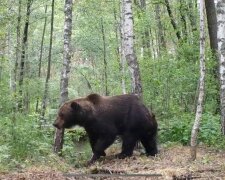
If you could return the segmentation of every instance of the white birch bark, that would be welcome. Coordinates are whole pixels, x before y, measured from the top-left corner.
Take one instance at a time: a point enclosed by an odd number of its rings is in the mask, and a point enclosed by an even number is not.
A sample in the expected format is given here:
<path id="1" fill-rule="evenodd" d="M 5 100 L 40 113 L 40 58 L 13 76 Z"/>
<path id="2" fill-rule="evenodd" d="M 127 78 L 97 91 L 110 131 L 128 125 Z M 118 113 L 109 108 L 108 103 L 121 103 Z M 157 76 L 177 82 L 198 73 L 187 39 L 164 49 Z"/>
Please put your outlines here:
<path id="1" fill-rule="evenodd" d="M 200 13 L 200 71 L 199 86 L 199 90 L 197 106 L 194 124 L 193 125 L 191 135 L 191 159 L 194 160 L 196 159 L 197 143 L 198 130 L 199 130 L 201 118 L 202 116 L 203 106 L 204 94 L 205 76 L 205 34 L 204 23 L 205 25 L 204 18 L 204 0 L 200 0 L 200 7 L 199 5 Z"/>
<path id="2" fill-rule="evenodd" d="M 65 13 L 64 32 L 64 48 L 63 63 L 63 67 L 61 73 L 60 93 L 60 105 L 64 103 L 64 102 L 68 100 L 68 85 L 70 68 L 71 52 L 71 45 L 72 25 L 72 12 L 73 0 L 65 0 L 64 13 Z M 63 146 L 64 129 L 60 130 L 56 129 L 54 141 L 54 152 L 58 153 L 62 150 Z"/>
<path id="3" fill-rule="evenodd" d="M 217 21 L 218 29 L 217 33 L 218 47 L 219 65 L 220 84 L 220 101 L 221 119 L 221 129 L 224 136 L 225 134 L 225 0 L 218 0 L 217 3 Z"/>
<path id="4" fill-rule="evenodd" d="M 68 84 L 70 68 L 71 52 L 71 44 L 72 26 L 72 5 L 73 1 L 71 0 L 66 0 L 65 3 L 65 8 L 64 12 L 65 14 L 64 33 L 64 50 L 63 63 L 63 67 L 61 73 L 61 80 L 60 89 L 61 93 L 60 100 L 60 104 L 61 104 L 68 100 Z"/>
<path id="5" fill-rule="evenodd" d="M 140 98 L 142 95 L 142 86 L 140 76 L 139 67 L 134 49 L 134 41 L 133 22 L 132 5 L 132 1 L 130 0 L 122 0 L 122 8 L 124 20 L 123 25 L 123 29 L 124 35 L 123 39 L 124 45 L 124 51 L 125 55 L 128 65 L 131 74 L 132 88 L 132 93 L 134 93 L 138 95 Z"/>

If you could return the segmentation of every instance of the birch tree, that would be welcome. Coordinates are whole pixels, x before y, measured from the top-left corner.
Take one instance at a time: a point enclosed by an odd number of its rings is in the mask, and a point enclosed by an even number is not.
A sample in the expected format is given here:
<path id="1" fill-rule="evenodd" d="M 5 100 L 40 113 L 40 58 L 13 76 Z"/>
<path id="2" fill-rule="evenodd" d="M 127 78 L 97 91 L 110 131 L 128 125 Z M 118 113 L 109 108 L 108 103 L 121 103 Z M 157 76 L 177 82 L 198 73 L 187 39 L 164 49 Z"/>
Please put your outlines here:
<path id="1" fill-rule="evenodd" d="M 199 8 L 200 10 L 200 70 L 199 87 L 199 91 L 197 105 L 195 119 L 192 129 L 191 136 L 191 159 L 194 160 L 196 159 L 197 143 L 197 138 L 201 120 L 203 108 L 203 104 L 205 85 L 205 34 L 204 23 L 205 25 L 204 18 L 204 0 L 200 0 Z"/>
<path id="2" fill-rule="evenodd" d="M 139 97 L 143 96 L 142 95 L 142 87 L 140 75 L 139 66 L 135 52 L 134 47 L 134 41 L 133 22 L 132 3 L 132 1 L 130 0 L 122 0 L 122 4 L 121 2 L 122 7 L 123 17 L 124 17 L 122 25 L 123 25 L 122 29 L 123 35 L 123 46 L 126 59 L 131 74 L 132 88 L 132 93 L 138 94 Z"/>
<path id="3" fill-rule="evenodd" d="M 221 129 L 224 136 L 225 134 L 225 0 L 218 0 L 217 5 L 217 12 L 218 30 L 217 34 L 218 46 L 219 67 L 220 85 L 220 101 L 221 119 Z"/>
<path id="4" fill-rule="evenodd" d="M 70 71 L 71 50 L 71 45 L 72 25 L 72 10 L 73 0 L 65 0 L 64 13 L 65 13 L 64 32 L 64 46 L 63 63 L 63 67 L 61 73 L 60 93 L 60 105 L 61 105 L 66 101 L 68 100 L 68 87 L 69 77 L 68 75 Z M 60 130 L 56 129 L 54 141 L 54 151 L 55 153 L 59 153 L 62 150 L 63 146 L 64 129 Z"/>

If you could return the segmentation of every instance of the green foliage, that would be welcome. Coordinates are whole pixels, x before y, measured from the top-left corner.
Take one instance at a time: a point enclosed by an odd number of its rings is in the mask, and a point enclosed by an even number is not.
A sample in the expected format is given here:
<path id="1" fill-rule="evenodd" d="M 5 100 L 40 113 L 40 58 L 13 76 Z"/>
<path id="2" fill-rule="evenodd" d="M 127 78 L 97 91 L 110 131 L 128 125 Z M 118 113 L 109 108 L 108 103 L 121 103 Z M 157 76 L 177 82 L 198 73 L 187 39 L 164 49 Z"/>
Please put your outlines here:
<path id="1" fill-rule="evenodd" d="M 74 167 L 81 167 L 85 165 L 86 165 L 86 163 L 91 157 L 92 152 L 91 151 L 90 145 L 88 141 L 73 141 L 70 139 L 64 143 L 63 152 L 62 150 L 63 156 L 68 164 L 70 164 Z"/>
<path id="2" fill-rule="evenodd" d="M 85 165 L 85 162 L 89 159 L 91 155 L 91 151 L 89 143 L 88 143 L 86 134 L 84 130 L 80 128 L 70 131 L 66 131 L 65 135 L 63 153 L 62 153 L 66 163 L 61 167 L 62 163 L 58 156 L 53 155 L 52 146 L 54 134 L 54 129 L 51 125 L 50 126 L 51 122 L 47 123 L 50 125 L 40 128 L 40 122 L 39 124 L 38 114 L 34 114 L 24 115 L 19 113 L 15 115 L 15 119 L 11 116 L 0 119 L 1 124 L 0 127 L 1 134 L 0 139 L 0 172 L 19 168 L 24 168 L 28 166 L 35 165 L 47 165 L 52 166 L 58 168 L 59 165 L 61 170 L 61 168 L 67 169 L 68 164 L 78 167 Z"/>
<path id="3" fill-rule="evenodd" d="M 74 142 L 79 142 L 85 140 L 87 136 L 86 132 L 83 128 L 77 127 L 74 129 L 73 129 L 66 131 L 66 140 L 72 140 Z"/>
<path id="4" fill-rule="evenodd" d="M 184 114 L 180 116 L 177 116 L 171 119 L 167 119 L 162 122 L 160 122 L 160 130 L 159 132 L 160 142 L 164 143 L 173 142 L 178 142 L 183 144 L 184 145 L 188 145 L 190 140 L 191 131 L 192 125 L 191 121 L 192 122 L 194 118 L 194 116 L 189 114 Z"/>
<path id="5" fill-rule="evenodd" d="M 170 115 L 179 112 L 185 112 L 189 111 L 190 112 L 194 110 L 195 100 L 198 78 L 197 74 L 198 70 L 197 68 L 197 64 L 192 64 L 191 67 L 189 62 L 185 60 L 185 57 L 178 59 L 170 55 L 166 54 L 163 57 L 158 59 L 158 61 L 152 60 L 148 61 L 144 60 L 140 62 L 142 74 L 149 74 L 149 76 L 143 76 L 144 94 L 144 99 L 147 105 L 153 108 L 159 114 L 164 114 Z"/>
<path id="6" fill-rule="evenodd" d="M 210 146 L 223 149 L 225 148 L 225 140 L 221 133 L 221 128 L 220 119 L 219 115 L 214 115 L 210 113 L 206 113 L 203 115 L 203 119 L 200 128 L 199 137 L 199 141 L 204 143 Z"/>
<path id="7" fill-rule="evenodd" d="M 4 166 L 14 168 L 19 164 L 20 166 L 24 166 L 32 161 L 36 161 L 37 162 L 43 159 L 51 153 L 51 139 L 53 135 L 53 131 L 39 129 L 39 125 L 37 119 L 37 115 L 33 114 L 26 116 L 20 114 L 16 114 L 15 119 L 13 117 L 9 117 L 1 118 L 1 122 L 3 122 L 0 128 L 2 134 L 0 140 L 0 145 L 1 143 L 0 150 L 1 152 L 0 157 L 1 165 Z"/>
<path id="8" fill-rule="evenodd" d="M 63 152 L 63 156 L 69 164 L 73 164 L 74 167 L 81 167 L 85 165 L 85 164 L 91 156 L 91 150 L 90 145 L 88 141 L 87 135 L 84 129 L 79 127 L 76 127 L 76 128 L 69 130 L 65 131 L 64 145 Z"/>
<path id="9" fill-rule="evenodd" d="M 167 119 L 160 122 L 160 130 L 159 132 L 160 142 L 166 144 L 172 142 L 178 142 L 184 145 L 189 145 L 190 141 L 190 139 L 191 131 L 194 119 L 194 115 L 188 114 L 182 114 L 181 116 L 177 116 L 171 119 Z M 225 147 L 225 140 L 221 133 L 220 128 L 221 130 L 220 120 L 218 115 L 216 116 L 210 113 L 204 113 L 199 132 L 198 143 L 203 143 L 207 145 L 212 146 L 215 148 L 220 148 L 220 149 Z"/>

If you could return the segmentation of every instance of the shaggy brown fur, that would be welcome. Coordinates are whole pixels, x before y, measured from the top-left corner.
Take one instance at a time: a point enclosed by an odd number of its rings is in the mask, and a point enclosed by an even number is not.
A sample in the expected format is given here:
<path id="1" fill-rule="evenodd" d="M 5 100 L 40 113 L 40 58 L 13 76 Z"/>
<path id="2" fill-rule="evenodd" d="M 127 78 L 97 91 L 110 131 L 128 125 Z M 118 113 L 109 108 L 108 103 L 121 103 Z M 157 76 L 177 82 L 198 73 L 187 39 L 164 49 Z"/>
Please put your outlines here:
<path id="1" fill-rule="evenodd" d="M 114 141 L 117 135 L 120 135 L 123 141 L 122 146 L 122 150 L 120 154 L 118 154 L 118 158 L 124 158 L 132 155 L 135 145 L 137 141 L 141 141 L 146 151 L 146 154 L 153 156 L 157 153 L 156 134 L 157 136 L 157 123 L 154 114 L 149 112 L 147 108 L 140 101 L 136 95 L 127 95 L 109 96 L 107 97 L 96 94 L 92 94 L 84 98 L 81 98 L 69 101 L 64 104 L 59 110 L 57 118 L 53 125 L 57 128 L 69 128 L 75 125 L 78 125 L 84 127 L 89 137 L 90 142 L 93 153 L 93 158 L 92 156 L 91 162 L 93 162 L 102 156 L 105 156 L 105 151 Z"/>

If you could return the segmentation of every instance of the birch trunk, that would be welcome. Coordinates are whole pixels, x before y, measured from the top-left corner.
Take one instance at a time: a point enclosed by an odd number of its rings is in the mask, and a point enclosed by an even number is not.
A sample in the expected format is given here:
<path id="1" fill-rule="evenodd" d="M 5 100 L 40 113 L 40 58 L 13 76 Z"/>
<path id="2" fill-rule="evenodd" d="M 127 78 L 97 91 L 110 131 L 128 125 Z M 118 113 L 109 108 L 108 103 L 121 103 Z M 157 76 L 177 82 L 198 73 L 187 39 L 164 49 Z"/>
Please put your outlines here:
<path id="1" fill-rule="evenodd" d="M 61 72 L 61 76 L 60 91 L 61 91 L 60 98 L 60 105 L 61 105 L 66 101 L 68 100 L 68 85 L 69 77 L 68 75 L 70 71 L 71 50 L 71 45 L 72 25 L 72 10 L 73 0 L 65 0 L 65 4 L 64 11 L 65 15 L 64 30 L 64 48 L 63 63 L 63 67 Z M 56 129 L 54 141 L 54 152 L 57 153 L 61 152 L 63 145 L 64 129 L 60 130 Z"/>
<path id="2" fill-rule="evenodd" d="M 218 27 L 217 37 L 218 43 L 218 48 L 219 66 L 220 84 L 220 101 L 221 119 L 221 126 L 222 134 L 225 135 L 225 1 L 223 0 L 218 0 L 217 5 L 217 17 L 218 23 L 217 21 Z"/>
<path id="3" fill-rule="evenodd" d="M 142 97 L 142 87 L 140 75 L 139 66 L 136 55 L 134 49 L 134 42 L 133 23 L 132 5 L 132 1 L 130 0 L 123 0 L 122 3 L 122 8 L 124 20 L 123 23 L 123 29 L 124 35 L 123 39 L 124 51 L 127 63 L 128 63 L 128 66 L 131 73 L 132 91 L 132 93 L 134 93 L 138 95 L 140 97 Z"/>
<path id="4" fill-rule="evenodd" d="M 204 23 L 205 25 L 204 18 L 204 0 L 200 0 L 199 9 L 200 7 L 200 71 L 199 86 L 199 90 L 197 106 L 194 124 L 193 125 L 191 135 L 191 159 L 194 160 L 196 159 L 197 143 L 197 138 L 201 120 L 203 108 L 204 93 L 205 75 L 205 34 Z"/>

